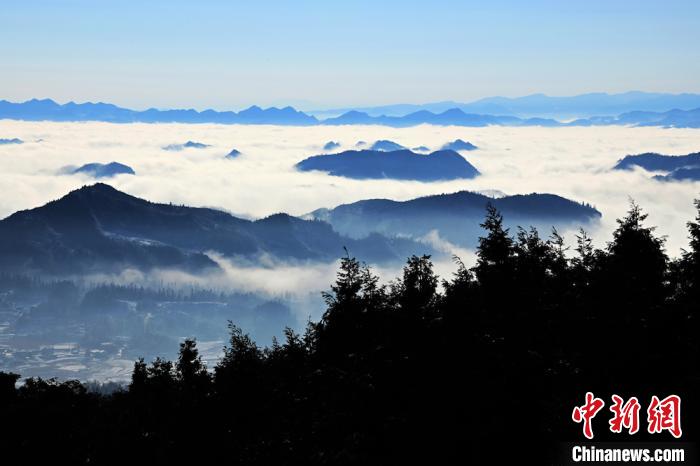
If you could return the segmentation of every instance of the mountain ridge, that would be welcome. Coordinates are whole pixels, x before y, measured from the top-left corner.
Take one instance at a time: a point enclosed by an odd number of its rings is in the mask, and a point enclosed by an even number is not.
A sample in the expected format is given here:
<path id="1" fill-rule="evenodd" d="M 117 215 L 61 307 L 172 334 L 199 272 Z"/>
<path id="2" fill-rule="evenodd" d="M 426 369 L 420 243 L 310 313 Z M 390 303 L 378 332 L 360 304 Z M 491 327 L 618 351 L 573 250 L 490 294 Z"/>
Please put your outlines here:
<path id="1" fill-rule="evenodd" d="M 676 108 L 683 110 L 688 110 L 700 107 L 700 94 L 688 93 L 665 93 L 634 91 L 619 93 L 592 92 L 571 96 L 551 96 L 540 93 L 517 97 L 490 96 L 467 102 L 460 102 L 448 100 L 421 104 L 399 104 L 320 110 L 308 112 L 314 115 L 336 116 L 352 110 L 375 116 L 385 115 L 390 116 L 401 116 L 423 110 L 439 113 L 452 108 L 458 108 L 468 113 L 505 114 L 521 117 L 587 118 L 607 114 L 621 114 L 635 110 L 657 112 L 664 112 Z"/>
<path id="2" fill-rule="evenodd" d="M 368 199 L 314 211 L 308 214 L 306 218 L 315 218 L 328 222 L 339 232 L 355 238 L 360 238 L 373 232 L 384 234 L 401 235 L 417 238 L 423 237 L 436 229 L 440 236 L 457 245 L 468 247 L 476 246 L 478 237 L 483 234 L 480 227 L 487 204 L 494 205 L 503 215 L 508 228 L 534 226 L 545 232 L 552 227 L 563 228 L 571 226 L 579 227 L 597 221 L 602 215 L 598 210 L 588 204 L 576 202 L 555 194 L 541 193 L 505 196 L 497 198 L 470 191 L 459 191 L 454 193 L 430 195 L 403 201 L 384 199 Z"/>
<path id="3" fill-rule="evenodd" d="M 255 105 L 238 112 L 230 111 L 217 111 L 209 109 L 200 112 L 193 109 L 174 109 L 160 110 L 153 108 L 141 111 L 120 107 L 113 104 L 87 102 L 78 104 L 74 102 L 60 104 L 51 99 L 32 99 L 27 101 L 18 103 L 0 100 L 0 118 L 6 118 L 33 121 L 101 121 L 117 123 L 132 123 L 136 122 L 153 123 L 202 123 L 245 124 L 312 125 L 318 122 L 316 118 L 299 111 L 289 106 L 282 108 L 272 107 L 263 109 Z"/>
<path id="4" fill-rule="evenodd" d="M 508 126 L 571 126 L 626 125 L 698 128 L 700 124 L 700 94 L 669 94 L 632 92 L 621 94 L 592 93 L 569 97 L 552 97 L 536 94 L 519 98 L 492 97 L 479 100 L 482 104 L 466 105 L 448 101 L 438 105 L 401 105 L 406 111 L 398 115 L 391 112 L 362 111 L 353 109 L 321 119 L 311 113 L 298 110 L 290 106 L 263 108 L 255 105 L 239 111 L 226 111 L 183 109 L 149 109 L 140 111 L 121 107 L 108 103 L 94 102 L 60 104 L 50 99 L 33 99 L 17 103 L 0 99 L 0 118 L 33 121 L 100 121 L 116 123 L 195 123 L 292 125 L 299 126 L 322 125 L 348 125 L 361 124 L 406 127 L 424 124 L 478 127 L 493 125 Z M 625 104 L 603 106 L 583 114 L 565 110 L 575 107 L 579 101 L 589 99 L 605 100 L 605 96 L 619 100 Z M 545 99 L 539 111 L 523 112 L 511 106 L 496 105 L 505 102 L 529 102 Z M 634 99 L 629 96 L 641 95 L 645 98 Z M 637 106 L 634 102 L 647 102 Z"/>
<path id="5" fill-rule="evenodd" d="M 342 255 L 343 247 L 376 261 L 402 260 L 407 253 L 415 253 L 419 246 L 411 241 L 380 236 L 360 241 L 343 237 L 324 222 L 299 219 L 283 213 L 253 221 L 241 219 L 215 209 L 154 203 L 122 192 L 102 182 L 84 186 L 40 207 L 16 212 L 0 221 L 0 270 L 28 269 L 52 274 L 89 273 L 131 267 L 144 270 L 156 268 L 173 268 L 199 272 L 219 268 L 209 257 L 207 251 L 215 251 L 229 258 L 243 257 L 253 260 L 261 254 L 268 254 L 283 260 L 333 260 Z"/>

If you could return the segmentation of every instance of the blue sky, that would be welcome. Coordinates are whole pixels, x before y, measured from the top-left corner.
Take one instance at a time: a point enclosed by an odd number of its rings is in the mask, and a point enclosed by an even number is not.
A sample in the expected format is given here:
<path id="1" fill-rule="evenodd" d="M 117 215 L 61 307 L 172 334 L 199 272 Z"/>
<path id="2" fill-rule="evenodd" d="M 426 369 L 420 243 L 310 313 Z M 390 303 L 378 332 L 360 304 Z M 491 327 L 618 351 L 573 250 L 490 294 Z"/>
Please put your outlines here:
<path id="1" fill-rule="evenodd" d="M 0 5 L 0 98 L 11 100 L 48 97 L 60 101 L 107 101 L 135 108 L 153 106 L 234 109 L 252 105 L 293 105 L 309 109 L 317 108 L 447 100 L 467 101 L 494 95 L 516 96 L 539 92 L 556 96 L 596 91 L 621 92 L 631 90 L 674 92 L 700 92 L 700 1 L 676 1 L 456 1 L 261 1 L 58 1 L 4 0 Z"/>

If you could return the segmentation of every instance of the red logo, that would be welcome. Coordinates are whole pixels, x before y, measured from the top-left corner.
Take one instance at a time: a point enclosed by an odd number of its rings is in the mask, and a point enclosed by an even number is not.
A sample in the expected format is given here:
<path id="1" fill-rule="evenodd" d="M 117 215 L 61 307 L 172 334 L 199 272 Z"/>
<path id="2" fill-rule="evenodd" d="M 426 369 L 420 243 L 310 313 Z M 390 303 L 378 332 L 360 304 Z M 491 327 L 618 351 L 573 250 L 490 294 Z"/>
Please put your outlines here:
<path id="1" fill-rule="evenodd" d="M 586 403 L 580 407 L 575 407 L 572 413 L 572 417 L 573 421 L 579 423 L 583 422 L 583 432 L 585 437 L 589 439 L 593 439 L 592 420 L 598 412 L 599 410 L 603 408 L 604 404 L 603 400 L 594 397 L 593 393 L 587 391 L 586 396 Z"/>
<path id="2" fill-rule="evenodd" d="M 682 434 L 681 423 L 681 398 L 676 395 L 671 395 L 661 400 L 656 396 L 652 396 L 650 403 L 647 410 L 648 432 L 654 434 L 667 431 L 676 438 L 680 438 Z M 631 397 L 626 401 L 620 396 L 612 394 L 612 403 L 609 409 L 613 415 L 609 422 L 609 430 L 614 433 L 621 433 L 625 428 L 628 434 L 632 435 L 638 432 L 640 427 L 639 420 L 640 403 L 636 397 Z M 584 436 L 588 439 L 594 439 L 592 420 L 605 404 L 603 400 L 594 396 L 592 392 L 586 392 L 585 405 L 573 407 L 572 420 L 577 423 L 581 423 Z"/>
<path id="3" fill-rule="evenodd" d="M 614 415 L 612 419 L 609 422 L 611 431 L 615 433 L 620 433 L 623 427 L 627 429 L 630 435 L 637 433 L 639 429 L 639 415 L 640 405 L 636 397 L 630 398 L 627 402 L 623 404 L 623 399 L 617 395 L 612 395 L 613 404 L 610 408 Z"/>
<path id="4" fill-rule="evenodd" d="M 661 400 L 656 396 L 653 396 L 647 412 L 648 416 L 648 433 L 659 433 L 667 429 L 675 438 L 681 438 L 682 432 L 680 422 L 680 410 L 681 400 L 679 396 L 675 395 L 671 395 Z"/>

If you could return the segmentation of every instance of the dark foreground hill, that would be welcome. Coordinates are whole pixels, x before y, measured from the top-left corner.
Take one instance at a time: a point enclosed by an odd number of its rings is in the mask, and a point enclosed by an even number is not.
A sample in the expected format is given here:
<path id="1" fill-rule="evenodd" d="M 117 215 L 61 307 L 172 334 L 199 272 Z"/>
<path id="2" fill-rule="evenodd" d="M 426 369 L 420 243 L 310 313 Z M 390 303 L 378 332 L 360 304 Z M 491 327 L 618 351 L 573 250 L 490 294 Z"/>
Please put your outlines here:
<path id="1" fill-rule="evenodd" d="M 363 237 L 373 232 L 385 234 L 420 237 L 436 229 L 440 235 L 454 243 L 471 247 L 475 246 L 481 230 L 479 226 L 488 203 L 495 206 L 505 214 L 509 228 L 535 226 L 546 232 L 553 226 L 559 228 L 584 226 L 599 219 L 601 215 L 595 208 L 552 194 L 534 194 L 509 196 L 494 199 L 479 193 L 463 191 L 455 193 L 423 197 L 403 202 L 384 199 L 365 200 L 338 206 L 332 209 L 319 209 L 308 216 L 328 222 L 340 233 L 356 237 Z"/>
<path id="2" fill-rule="evenodd" d="M 306 260 L 331 260 L 337 258 L 344 247 L 362 254 L 370 260 L 383 261 L 400 258 L 416 245 L 406 240 L 386 238 L 378 235 L 362 240 L 354 240 L 338 235 L 327 223 L 299 219 L 285 214 L 279 214 L 255 221 L 244 220 L 218 210 L 152 203 L 121 192 L 108 185 L 98 183 L 72 192 L 62 198 L 35 209 L 18 212 L 0 222 L 0 270 L 33 270 L 49 273 L 81 273 L 119 269 L 130 267 L 142 269 L 159 268 L 174 268 L 197 271 L 215 268 L 216 264 L 204 253 L 215 251 L 225 256 L 254 258 L 264 253 L 283 259 Z"/>
<path id="3" fill-rule="evenodd" d="M 444 150 L 433 152 L 429 154 L 418 154 L 408 150 L 397 150 L 386 152 L 382 150 L 364 150 L 356 151 L 352 150 L 334 154 L 317 155 L 308 158 L 295 165 L 302 171 L 318 170 L 327 172 L 332 175 L 358 179 L 379 179 L 383 178 L 409 180 L 428 181 L 447 180 L 465 178 L 473 178 L 479 175 L 479 171 L 459 154 L 452 150 Z"/>

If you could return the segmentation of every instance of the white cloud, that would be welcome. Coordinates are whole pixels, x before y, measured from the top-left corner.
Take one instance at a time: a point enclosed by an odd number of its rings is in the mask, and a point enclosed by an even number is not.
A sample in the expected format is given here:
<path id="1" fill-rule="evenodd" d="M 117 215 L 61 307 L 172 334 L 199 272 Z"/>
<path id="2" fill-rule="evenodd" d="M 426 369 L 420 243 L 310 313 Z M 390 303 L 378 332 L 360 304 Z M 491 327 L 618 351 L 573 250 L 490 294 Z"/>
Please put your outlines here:
<path id="1" fill-rule="evenodd" d="M 0 216 L 42 204 L 93 180 L 83 175 L 56 175 L 61 166 L 117 161 L 135 168 L 137 176 L 122 175 L 107 181 L 117 188 L 148 200 L 221 208 L 236 214 L 259 217 L 282 211 L 297 215 L 316 209 L 364 199 L 381 197 L 403 200 L 429 194 L 467 190 L 497 189 L 509 193 L 551 192 L 595 205 L 604 215 L 599 230 L 591 232 L 599 246 L 609 239 L 617 217 L 625 214 L 631 196 L 649 213 L 649 223 L 657 225 L 659 234 L 668 236 L 668 249 L 674 255 L 687 244 L 685 223 L 694 216 L 693 198 L 700 196 L 700 183 L 657 183 L 643 171 L 610 172 L 616 160 L 627 154 L 654 151 L 679 155 L 700 149 L 700 130 L 686 129 L 605 127 L 591 128 L 496 127 L 476 128 L 422 126 L 410 128 L 392 128 L 376 126 L 304 127 L 218 125 L 21 122 L 0 120 L 2 137 L 18 137 L 29 143 L 0 147 Z M 323 152 L 321 146 L 330 139 L 341 142 L 341 149 L 353 147 L 358 140 L 390 139 L 408 147 L 424 145 L 434 149 L 458 137 L 476 144 L 481 149 L 464 154 L 484 175 L 473 180 L 428 183 L 388 180 L 352 180 L 315 173 L 297 173 L 292 165 L 308 156 Z M 167 152 L 161 147 L 190 140 L 211 144 L 209 148 Z M 228 160 L 223 157 L 234 147 L 243 153 L 236 160 Z M 570 244 L 574 236 L 567 234 Z"/>

